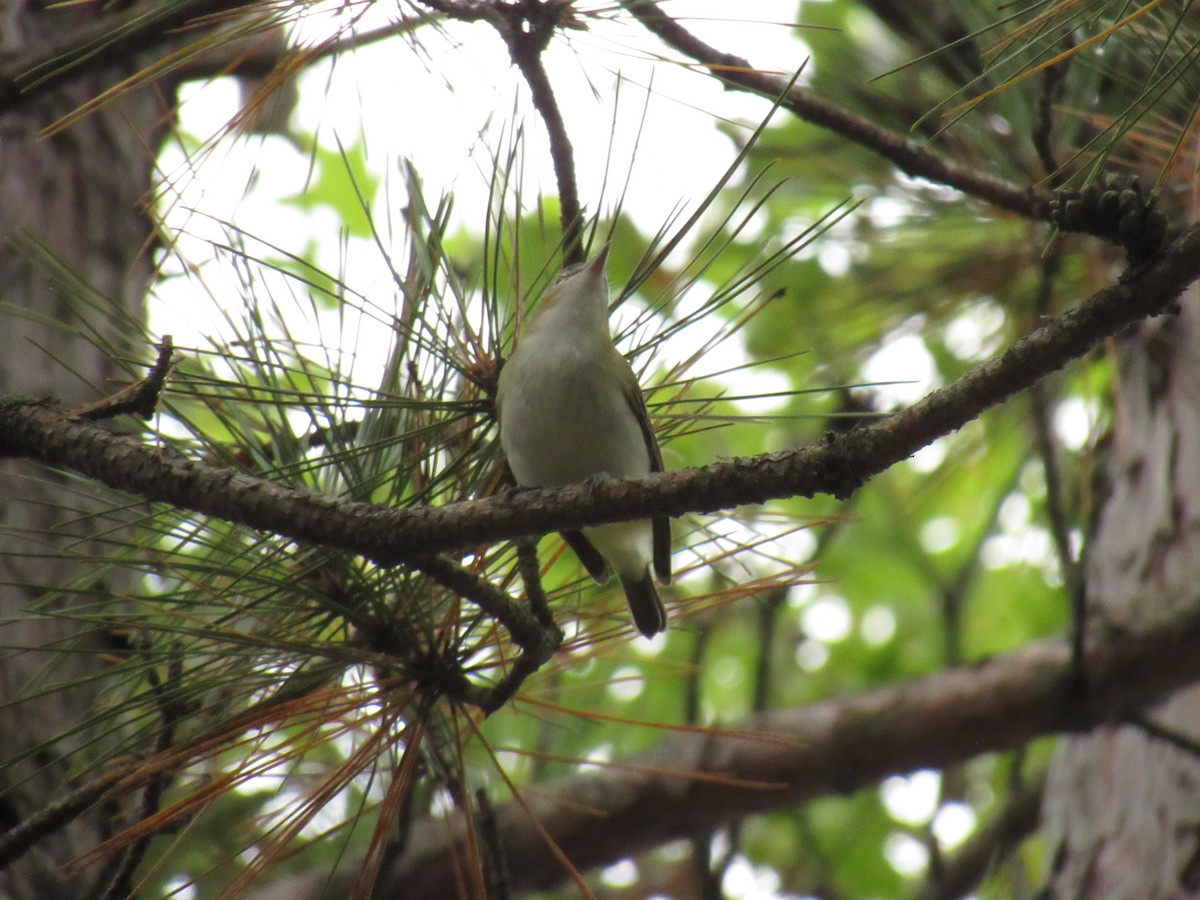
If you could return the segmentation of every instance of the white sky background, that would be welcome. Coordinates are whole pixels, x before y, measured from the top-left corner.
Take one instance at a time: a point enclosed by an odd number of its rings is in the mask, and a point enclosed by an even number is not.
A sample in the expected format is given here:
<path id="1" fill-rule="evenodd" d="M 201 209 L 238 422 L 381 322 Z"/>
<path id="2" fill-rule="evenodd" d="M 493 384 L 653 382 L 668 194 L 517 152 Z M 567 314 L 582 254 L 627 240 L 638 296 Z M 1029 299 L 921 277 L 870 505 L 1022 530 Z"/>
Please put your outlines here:
<path id="1" fill-rule="evenodd" d="M 390 182 L 374 220 L 384 223 L 404 205 L 400 162 L 411 159 L 431 200 L 452 191 L 457 223 L 481 234 L 494 148 L 504 146 L 503 128 L 515 109 L 526 131 L 524 195 L 557 194 L 545 131 L 528 100 L 528 91 L 494 30 L 484 23 L 447 22 L 443 31 L 423 26 L 418 39 L 427 56 L 418 55 L 403 38 L 380 42 L 316 65 L 301 78 L 293 128 L 315 134 L 327 146 L 363 144 L 373 168 Z M 754 126 L 770 107 L 765 99 L 723 90 L 710 77 L 649 55 L 665 51 L 640 25 L 613 17 L 552 42 L 544 60 L 574 147 L 581 200 L 587 210 L 610 211 L 624 177 L 630 177 L 625 209 L 642 231 L 654 231 L 680 203 L 691 205 L 703 196 L 737 154 L 732 142 L 713 127 L 718 118 Z M 338 223 L 327 209 L 308 213 L 279 202 L 302 188 L 311 161 L 283 137 L 231 139 L 194 167 L 177 151 L 164 154 L 164 169 L 180 192 L 167 220 L 170 232 L 181 233 L 180 253 L 192 263 L 210 256 L 206 240 L 225 240 L 218 222 L 232 221 L 244 232 L 297 252 L 316 244 L 318 264 L 335 273 L 345 263 L 337 239 Z M 796 0 L 758 0 L 741 8 L 753 8 L 754 22 L 729 20 L 729 4 L 718 0 L 667 0 L 666 8 L 704 39 L 764 67 L 790 73 L 803 63 L 805 49 L 785 23 L 795 21 Z M 182 129 L 203 138 L 219 132 L 241 102 L 232 78 L 187 88 L 180 119 Z M 361 290 L 390 284 L 390 276 L 373 247 L 349 247 L 353 286 Z M 397 7 L 379 2 L 355 26 L 362 32 L 387 24 Z M 297 32 L 302 41 L 330 31 L 330 20 L 314 17 Z M 625 80 L 618 110 L 614 103 L 617 72 Z M 599 196 L 606 165 L 611 173 L 607 196 Z M 643 125 L 646 87 L 654 83 Z"/>

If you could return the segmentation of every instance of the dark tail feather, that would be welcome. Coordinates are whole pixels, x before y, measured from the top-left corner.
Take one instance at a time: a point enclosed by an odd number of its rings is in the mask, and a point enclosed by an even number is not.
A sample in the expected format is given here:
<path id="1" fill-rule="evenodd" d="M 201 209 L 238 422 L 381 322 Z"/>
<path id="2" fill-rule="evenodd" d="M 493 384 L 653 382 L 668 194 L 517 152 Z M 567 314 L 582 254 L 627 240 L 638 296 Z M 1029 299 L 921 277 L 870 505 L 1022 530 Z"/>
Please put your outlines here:
<path id="1" fill-rule="evenodd" d="M 671 564 L 671 527 L 669 517 L 659 517 L 652 520 L 653 550 L 653 566 L 659 582 L 664 585 L 669 585 L 672 579 Z"/>
<path id="2" fill-rule="evenodd" d="M 620 581 L 625 592 L 630 611 L 636 627 L 643 636 L 650 638 L 666 630 L 667 622 L 666 612 L 650 574 L 647 570 L 638 582 L 621 576 Z"/>
<path id="3" fill-rule="evenodd" d="M 605 559 L 583 533 L 579 531 L 561 531 L 560 535 L 577 556 L 593 579 L 598 583 L 606 583 L 609 578 L 608 568 Z"/>

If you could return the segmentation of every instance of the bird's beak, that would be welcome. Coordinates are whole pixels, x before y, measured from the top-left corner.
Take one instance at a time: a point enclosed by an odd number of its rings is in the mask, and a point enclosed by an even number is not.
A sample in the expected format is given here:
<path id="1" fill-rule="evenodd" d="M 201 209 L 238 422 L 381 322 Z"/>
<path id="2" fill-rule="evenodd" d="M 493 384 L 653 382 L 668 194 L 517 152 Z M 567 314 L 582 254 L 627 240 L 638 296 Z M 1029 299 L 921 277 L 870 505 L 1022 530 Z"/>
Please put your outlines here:
<path id="1" fill-rule="evenodd" d="M 612 242 L 606 242 L 597 254 L 586 266 L 587 271 L 592 274 L 603 274 L 606 270 L 606 263 L 610 248 Z"/>

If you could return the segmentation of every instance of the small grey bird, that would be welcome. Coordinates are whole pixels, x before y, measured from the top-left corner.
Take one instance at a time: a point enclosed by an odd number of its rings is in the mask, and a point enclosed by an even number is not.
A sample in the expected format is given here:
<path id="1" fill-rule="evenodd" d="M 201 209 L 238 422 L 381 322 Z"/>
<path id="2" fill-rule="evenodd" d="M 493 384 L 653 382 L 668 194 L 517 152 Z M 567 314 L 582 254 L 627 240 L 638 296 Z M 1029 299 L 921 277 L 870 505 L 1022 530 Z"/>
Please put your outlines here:
<path id="1" fill-rule="evenodd" d="M 501 444 L 517 483 L 525 487 L 547 487 L 578 483 L 597 477 L 631 477 L 662 471 L 662 459 L 634 371 L 613 343 L 608 325 L 607 244 L 591 262 L 568 270 L 545 293 L 530 316 L 513 353 L 500 372 L 497 397 Z M 636 628 L 650 638 L 666 629 L 666 614 L 649 569 L 666 585 L 671 579 L 669 519 L 664 516 L 566 531 L 563 536 L 596 582 L 606 582 L 610 563 L 620 578 Z"/>

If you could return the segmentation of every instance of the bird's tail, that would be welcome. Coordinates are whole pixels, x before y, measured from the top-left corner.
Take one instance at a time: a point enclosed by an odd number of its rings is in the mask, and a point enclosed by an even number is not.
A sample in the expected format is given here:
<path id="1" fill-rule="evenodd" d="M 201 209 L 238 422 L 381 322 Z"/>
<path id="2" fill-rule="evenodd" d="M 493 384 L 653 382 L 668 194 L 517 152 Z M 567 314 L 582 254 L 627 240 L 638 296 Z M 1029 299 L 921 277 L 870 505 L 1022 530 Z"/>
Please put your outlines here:
<path id="1" fill-rule="evenodd" d="M 666 612 L 648 569 L 643 572 L 641 579 L 637 580 L 621 576 L 620 580 L 626 595 L 629 608 L 636 627 L 643 636 L 650 638 L 666 630 L 667 622 Z"/>

